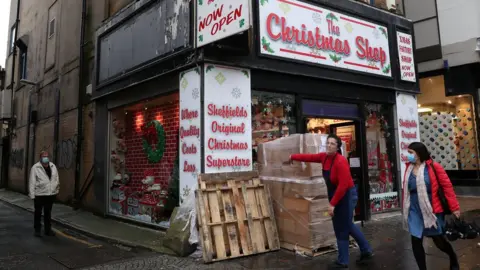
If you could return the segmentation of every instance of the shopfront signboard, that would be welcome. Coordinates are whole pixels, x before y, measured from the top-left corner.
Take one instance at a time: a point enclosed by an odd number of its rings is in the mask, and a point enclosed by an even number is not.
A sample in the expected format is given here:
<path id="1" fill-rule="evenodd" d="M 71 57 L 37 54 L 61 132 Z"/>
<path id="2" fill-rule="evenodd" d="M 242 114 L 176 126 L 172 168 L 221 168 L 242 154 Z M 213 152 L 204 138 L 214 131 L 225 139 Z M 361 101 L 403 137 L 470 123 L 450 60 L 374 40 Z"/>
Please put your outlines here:
<path id="1" fill-rule="evenodd" d="M 211 173 L 247 171 L 252 171 L 252 128 L 251 105 L 251 93 L 250 70 L 246 69 L 242 69 L 206 64 L 204 70 L 204 161 L 204 173 Z"/>
<path id="2" fill-rule="evenodd" d="M 392 76 L 389 48 L 388 29 L 384 26 L 321 7 L 294 0 L 270 0 L 268 1 L 259 1 L 259 20 L 260 50 L 262 55 L 272 56 L 318 64 L 354 71 L 358 71 L 388 77 Z"/>
<path id="3" fill-rule="evenodd" d="M 406 164 L 408 161 L 407 154 L 408 156 L 408 147 L 410 143 L 415 142 L 420 142 L 419 125 L 418 109 L 417 100 L 416 96 L 411 94 L 405 94 L 397 93 L 396 104 L 397 121 L 396 125 L 398 132 L 398 144 L 397 148 L 399 152 L 400 172 L 401 179 L 403 182 L 403 176 L 406 168 Z"/>
<path id="4" fill-rule="evenodd" d="M 196 0 L 196 44 L 198 48 L 205 45 L 230 36 L 248 30 L 251 24 L 250 15 L 250 0 Z"/>
<path id="5" fill-rule="evenodd" d="M 399 60 L 400 66 L 401 80 L 412 82 L 416 82 L 416 78 L 414 58 L 413 39 L 411 35 L 397 31 L 397 41 Z"/>
<path id="6" fill-rule="evenodd" d="M 201 136 L 202 132 L 201 121 L 201 70 L 199 66 L 195 68 L 181 73 L 179 82 L 180 88 L 180 115 L 179 140 L 180 144 L 179 163 L 180 189 L 180 194 L 181 202 L 197 188 L 197 179 L 198 175 L 201 171 Z"/>

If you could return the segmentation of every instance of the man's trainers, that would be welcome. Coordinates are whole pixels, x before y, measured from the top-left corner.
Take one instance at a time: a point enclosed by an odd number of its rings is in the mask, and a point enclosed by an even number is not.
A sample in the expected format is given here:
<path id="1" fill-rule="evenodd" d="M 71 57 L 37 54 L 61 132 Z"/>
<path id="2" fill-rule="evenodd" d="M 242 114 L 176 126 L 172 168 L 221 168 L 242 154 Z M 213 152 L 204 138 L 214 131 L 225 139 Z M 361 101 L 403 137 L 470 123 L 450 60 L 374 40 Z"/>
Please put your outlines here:
<path id="1" fill-rule="evenodd" d="M 340 263 L 341 262 L 335 261 L 329 265 L 328 269 L 348 269 L 349 267 L 348 265 Z"/>
<path id="2" fill-rule="evenodd" d="M 360 264 L 363 263 L 367 262 L 375 255 L 371 252 L 367 253 L 362 253 L 359 258 L 358 258 L 356 262 Z"/>

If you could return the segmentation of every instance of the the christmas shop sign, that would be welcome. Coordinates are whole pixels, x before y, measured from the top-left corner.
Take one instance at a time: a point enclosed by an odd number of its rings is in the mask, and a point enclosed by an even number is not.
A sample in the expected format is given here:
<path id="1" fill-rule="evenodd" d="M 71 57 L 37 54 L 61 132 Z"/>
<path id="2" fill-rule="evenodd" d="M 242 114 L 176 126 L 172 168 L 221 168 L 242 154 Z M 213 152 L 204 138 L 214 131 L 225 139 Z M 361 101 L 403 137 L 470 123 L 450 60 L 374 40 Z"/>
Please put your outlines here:
<path id="1" fill-rule="evenodd" d="M 416 77 L 414 60 L 413 49 L 413 40 L 411 35 L 400 32 L 397 32 L 397 40 L 399 60 L 400 64 L 401 80 L 409 81 L 412 82 L 416 82 Z"/>
<path id="2" fill-rule="evenodd" d="M 180 88 L 180 116 L 179 139 L 180 145 L 179 166 L 180 186 L 181 202 L 193 191 L 197 185 L 197 177 L 201 170 L 201 95 L 201 71 L 199 67 L 181 73 L 179 82 Z"/>
<path id="3" fill-rule="evenodd" d="M 303 61 L 373 74 L 391 77 L 391 63 L 389 49 L 388 32 L 386 27 L 330 10 L 295 0 L 259 0 L 259 18 L 261 54 Z"/>
<path id="4" fill-rule="evenodd" d="M 197 10 L 196 15 L 196 41 L 197 47 L 205 45 L 241 32 L 247 30 L 250 26 L 250 0 L 196 0 L 196 6 Z"/>
<path id="5" fill-rule="evenodd" d="M 251 96 L 250 69 L 241 69 L 212 65 L 207 64 L 204 69 L 204 167 L 205 173 L 209 173 L 243 171 L 248 171 L 252 170 L 252 153 Z"/>
<path id="6" fill-rule="evenodd" d="M 419 122 L 417 106 L 417 100 L 415 95 L 397 93 L 396 105 L 397 117 L 398 143 L 399 144 L 397 148 L 400 156 L 399 160 L 401 164 L 401 174 L 402 178 L 405 171 L 405 165 L 408 161 L 407 157 L 409 144 L 413 142 L 420 142 L 419 129 Z"/>

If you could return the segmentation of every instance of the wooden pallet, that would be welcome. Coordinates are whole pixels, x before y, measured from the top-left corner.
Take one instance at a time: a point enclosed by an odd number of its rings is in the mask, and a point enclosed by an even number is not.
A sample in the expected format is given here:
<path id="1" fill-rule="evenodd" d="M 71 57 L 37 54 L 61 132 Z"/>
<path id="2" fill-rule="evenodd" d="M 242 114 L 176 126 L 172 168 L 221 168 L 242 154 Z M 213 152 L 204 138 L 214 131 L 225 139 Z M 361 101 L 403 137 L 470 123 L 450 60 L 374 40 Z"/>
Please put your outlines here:
<path id="1" fill-rule="evenodd" d="M 324 255 L 329 253 L 336 252 L 337 250 L 335 246 L 328 246 L 316 249 L 312 249 L 303 247 L 289 243 L 283 242 L 281 242 L 281 248 L 291 251 L 296 252 L 298 252 L 302 254 L 310 257 L 314 257 Z"/>
<path id="2" fill-rule="evenodd" d="M 281 248 L 291 251 L 296 252 L 298 252 L 309 257 L 314 257 L 336 252 L 337 250 L 336 246 L 334 245 L 327 246 L 314 249 L 302 247 L 300 246 L 285 242 L 280 242 Z M 350 248 L 356 247 L 354 240 L 350 240 Z"/>
<path id="3" fill-rule="evenodd" d="M 196 193 L 198 222 L 204 262 L 208 263 L 250 255 L 278 250 L 280 246 L 276 223 L 269 191 L 260 181 L 256 172 L 240 172 L 238 173 L 203 174 L 199 175 L 199 187 Z"/>

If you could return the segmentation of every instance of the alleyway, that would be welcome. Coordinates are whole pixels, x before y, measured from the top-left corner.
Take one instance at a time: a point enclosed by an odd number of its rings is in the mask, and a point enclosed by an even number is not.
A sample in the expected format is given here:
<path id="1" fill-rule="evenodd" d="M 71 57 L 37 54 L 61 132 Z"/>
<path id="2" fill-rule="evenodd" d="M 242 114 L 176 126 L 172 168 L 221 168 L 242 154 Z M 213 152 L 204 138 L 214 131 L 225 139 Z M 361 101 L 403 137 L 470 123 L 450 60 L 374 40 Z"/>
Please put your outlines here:
<path id="1" fill-rule="evenodd" d="M 0 269 L 22 270 L 27 269 L 100 269 L 104 270 L 111 269 L 145 270 L 152 269 L 226 269 L 230 270 L 243 269 L 327 269 L 326 264 L 335 258 L 335 253 L 317 257 L 313 259 L 305 258 L 286 251 L 282 251 L 214 264 L 206 265 L 191 258 L 180 258 L 113 245 L 102 241 L 98 241 L 69 230 L 57 228 L 57 238 L 33 238 L 31 224 L 31 213 L 0 202 Z M 371 241 L 376 253 L 375 259 L 371 264 L 360 267 L 355 266 L 354 262 L 359 250 L 352 249 L 351 265 L 350 269 L 399 269 L 412 270 L 416 267 L 410 247 L 409 235 L 400 228 L 400 215 L 390 218 L 367 223 L 364 229 L 367 236 Z M 453 243 L 460 259 L 463 270 L 480 270 L 480 249 L 477 244 L 480 240 L 458 240 Z M 426 240 L 425 244 L 429 269 L 441 270 L 448 269 L 448 261 L 445 255 L 436 249 L 430 241 Z"/>

